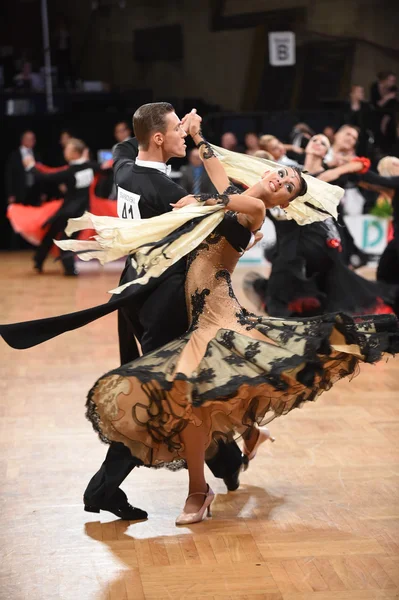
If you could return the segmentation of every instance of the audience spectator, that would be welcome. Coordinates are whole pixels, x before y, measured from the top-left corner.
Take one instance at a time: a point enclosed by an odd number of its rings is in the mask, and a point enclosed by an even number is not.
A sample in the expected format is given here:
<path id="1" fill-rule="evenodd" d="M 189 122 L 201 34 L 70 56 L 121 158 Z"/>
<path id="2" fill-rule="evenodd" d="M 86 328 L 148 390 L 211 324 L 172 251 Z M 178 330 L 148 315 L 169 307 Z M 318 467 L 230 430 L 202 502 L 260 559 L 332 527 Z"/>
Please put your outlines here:
<path id="1" fill-rule="evenodd" d="M 59 144 L 60 148 L 57 148 L 56 157 L 54 166 L 63 166 L 69 164 L 65 160 L 64 155 L 64 151 L 66 146 L 70 140 L 74 137 L 71 132 L 65 129 L 60 132 L 59 140 Z"/>
<path id="2" fill-rule="evenodd" d="M 299 165 L 298 161 L 293 160 L 289 158 L 286 154 L 286 147 L 279 139 L 272 135 L 262 135 L 259 141 L 260 149 L 261 149 L 267 152 L 272 156 L 275 161 L 286 166 L 297 166 Z M 292 145 L 287 147 L 292 148 Z"/>
<path id="3" fill-rule="evenodd" d="M 339 166 L 351 160 L 356 155 L 356 146 L 358 141 L 359 133 L 358 128 L 349 124 L 343 124 L 338 130 L 334 136 L 333 143 L 324 161 L 331 167 Z"/>
<path id="4" fill-rule="evenodd" d="M 335 132 L 336 130 L 330 125 L 326 125 L 328 126 L 325 126 L 322 132 L 328 139 L 331 145 L 332 143 L 333 145 Z"/>
<path id="5" fill-rule="evenodd" d="M 232 132 L 226 132 L 222 135 L 221 140 L 221 146 L 226 149 L 232 151 L 239 152 L 243 152 L 243 148 L 242 147 L 238 145 L 238 141 L 236 135 Z"/>
<path id="6" fill-rule="evenodd" d="M 18 203 L 35 206 L 40 204 L 40 186 L 35 181 L 33 174 L 25 171 L 23 160 L 28 157 L 32 157 L 35 161 L 39 161 L 39 157 L 35 150 L 36 140 L 36 136 L 32 131 L 28 130 L 23 133 L 20 139 L 20 144 L 19 148 L 11 153 L 6 164 L 5 174 L 8 203 Z"/>
<path id="7" fill-rule="evenodd" d="M 120 143 L 131 139 L 132 135 L 132 129 L 126 121 L 121 121 L 115 124 L 114 131 L 114 137 L 117 143 Z M 113 152 L 117 144 L 115 144 L 112 149 Z"/>
<path id="8" fill-rule="evenodd" d="M 259 150 L 259 139 L 257 134 L 253 132 L 247 132 L 244 139 L 246 149 L 245 152 L 246 154 L 253 155 Z"/>
<path id="9" fill-rule="evenodd" d="M 348 101 L 344 108 L 343 123 L 352 125 L 358 128 L 359 130 L 358 150 L 361 155 L 369 154 L 369 143 L 373 141 L 373 135 L 370 129 L 372 124 L 371 105 L 365 101 L 365 95 L 363 86 L 353 85 L 350 92 Z"/>
<path id="10" fill-rule="evenodd" d="M 21 88 L 25 89 L 30 90 L 32 86 L 31 80 L 32 68 L 32 62 L 28 57 L 28 53 L 24 51 L 20 60 L 16 61 L 19 63 L 19 70 L 14 77 L 14 83 L 17 88 Z"/>
<path id="11" fill-rule="evenodd" d="M 217 191 L 213 185 L 206 172 L 201 159 L 198 148 L 194 148 L 190 151 L 188 159 L 189 164 L 181 168 L 181 177 L 180 184 L 185 190 L 186 188 L 188 194 L 213 193 Z"/>
<path id="12" fill-rule="evenodd" d="M 374 118 L 374 130 L 377 146 L 388 152 L 396 140 L 396 112 L 399 106 L 398 99 L 398 90 L 396 76 L 393 72 L 383 71 L 377 74 L 377 81 L 372 84 L 370 91 L 370 102 L 375 109 Z"/>
<path id="13" fill-rule="evenodd" d="M 359 85 L 352 85 L 348 101 L 345 106 L 344 123 L 356 126 L 360 128 L 367 125 L 367 120 L 370 110 L 370 104 L 365 101 L 365 96 L 364 87 Z"/>

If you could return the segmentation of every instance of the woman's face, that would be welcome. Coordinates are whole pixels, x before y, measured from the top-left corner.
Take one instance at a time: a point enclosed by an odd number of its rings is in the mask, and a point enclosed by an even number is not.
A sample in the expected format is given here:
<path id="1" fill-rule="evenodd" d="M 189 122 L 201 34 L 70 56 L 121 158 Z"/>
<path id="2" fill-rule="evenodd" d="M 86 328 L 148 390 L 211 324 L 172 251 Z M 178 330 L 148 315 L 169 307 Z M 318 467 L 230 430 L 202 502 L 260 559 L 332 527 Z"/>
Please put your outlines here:
<path id="1" fill-rule="evenodd" d="M 321 158 L 325 157 L 330 147 L 330 143 L 328 139 L 325 135 L 321 134 L 317 134 L 310 139 L 306 147 L 306 154 L 311 154 Z"/>
<path id="2" fill-rule="evenodd" d="M 270 140 L 265 149 L 267 151 L 272 155 L 274 160 L 277 161 L 281 159 L 281 157 L 285 155 L 285 149 L 283 144 L 276 138 L 274 138 Z"/>
<path id="3" fill-rule="evenodd" d="M 245 144 L 248 149 L 258 149 L 259 147 L 259 141 L 257 135 L 253 133 L 247 133 L 245 137 Z"/>
<path id="4" fill-rule="evenodd" d="M 262 178 L 262 181 L 265 192 L 263 199 L 267 208 L 278 206 L 282 208 L 286 208 L 291 200 L 292 200 L 296 197 L 301 186 L 301 183 L 299 175 L 295 170 L 289 167 L 281 167 L 275 170 L 269 170 L 265 172 Z"/>

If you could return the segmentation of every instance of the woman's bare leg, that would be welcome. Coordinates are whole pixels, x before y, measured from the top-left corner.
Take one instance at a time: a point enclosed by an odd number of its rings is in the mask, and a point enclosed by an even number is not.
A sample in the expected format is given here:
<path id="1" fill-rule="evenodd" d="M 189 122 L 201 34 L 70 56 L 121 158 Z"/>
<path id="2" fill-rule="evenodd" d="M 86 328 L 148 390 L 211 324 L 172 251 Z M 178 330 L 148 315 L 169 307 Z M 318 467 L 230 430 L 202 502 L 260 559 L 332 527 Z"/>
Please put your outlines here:
<path id="1" fill-rule="evenodd" d="M 205 459 L 205 431 L 203 425 L 197 426 L 191 423 L 180 433 L 180 437 L 185 447 L 185 454 L 189 475 L 189 487 L 188 494 L 199 492 L 207 493 L 207 486 L 204 473 Z M 193 513 L 198 511 L 204 503 L 204 496 L 199 494 L 187 499 L 184 509 L 185 513 Z"/>

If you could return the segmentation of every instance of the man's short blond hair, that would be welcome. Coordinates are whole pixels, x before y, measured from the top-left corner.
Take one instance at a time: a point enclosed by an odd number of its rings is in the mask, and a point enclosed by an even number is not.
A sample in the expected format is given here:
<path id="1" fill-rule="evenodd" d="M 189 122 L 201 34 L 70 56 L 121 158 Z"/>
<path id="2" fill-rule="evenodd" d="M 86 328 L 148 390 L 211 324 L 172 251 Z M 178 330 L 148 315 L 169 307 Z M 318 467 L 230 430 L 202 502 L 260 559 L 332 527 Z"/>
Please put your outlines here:
<path id="1" fill-rule="evenodd" d="M 71 145 L 75 151 L 81 155 L 82 155 L 85 149 L 86 149 L 86 145 L 84 141 L 80 139 L 76 138 L 72 138 L 68 140 L 67 145 Z"/>

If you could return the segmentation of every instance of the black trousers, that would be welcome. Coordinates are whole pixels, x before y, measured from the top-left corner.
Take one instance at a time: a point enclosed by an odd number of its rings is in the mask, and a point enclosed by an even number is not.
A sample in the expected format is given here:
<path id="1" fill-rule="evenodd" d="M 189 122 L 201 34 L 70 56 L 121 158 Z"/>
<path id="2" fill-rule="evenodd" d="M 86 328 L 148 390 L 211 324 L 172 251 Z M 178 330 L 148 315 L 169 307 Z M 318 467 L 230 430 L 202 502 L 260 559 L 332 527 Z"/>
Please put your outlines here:
<path id="1" fill-rule="evenodd" d="M 35 263 L 41 266 L 43 264 L 49 253 L 53 244 L 53 239 L 57 237 L 59 233 L 64 231 L 67 224 L 68 219 L 63 217 L 59 217 L 51 224 L 50 228 L 43 239 L 34 256 Z M 69 273 L 74 271 L 74 258 L 73 254 L 69 252 L 65 252 L 61 250 L 61 261 L 62 261 L 65 273 Z M 60 239 L 70 239 L 63 232 L 62 238 Z M 77 234 L 72 234 L 71 238 L 77 237 Z"/>
<path id="2" fill-rule="evenodd" d="M 184 290 L 184 275 L 175 273 L 159 284 L 155 290 L 137 304 L 133 303 L 127 307 L 118 311 L 118 324 L 121 364 L 125 364 L 137 358 L 139 354 L 134 335 L 138 338 L 141 344 L 143 354 L 147 354 L 184 333 L 187 327 L 187 315 Z M 134 467 L 142 465 L 141 461 L 132 456 L 129 449 L 121 443 L 111 442 L 106 457 L 100 469 L 91 479 L 84 493 L 85 503 L 100 506 L 117 505 L 127 497 L 119 487 Z M 236 443 L 219 440 L 217 454 L 207 464 L 215 477 L 224 479 L 238 471 L 242 464 L 242 453 Z M 169 307 L 166 316 L 160 316 L 159 304 Z M 130 279 L 125 270 L 121 280 L 121 284 Z"/>
<path id="3" fill-rule="evenodd" d="M 84 496 L 85 504 L 90 504 L 103 507 L 117 505 L 122 501 L 127 499 L 126 494 L 119 487 L 136 466 L 143 464 L 131 454 L 129 449 L 121 443 L 117 442 L 112 442 L 109 447 L 106 457 L 99 471 L 92 477 L 85 491 Z M 214 476 L 223 479 L 235 473 L 242 466 L 242 456 L 241 451 L 235 442 L 226 443 L 221 440 L 218 443 L 218 451 L 214 458 L 208 461 L 207 464 Z"/>

